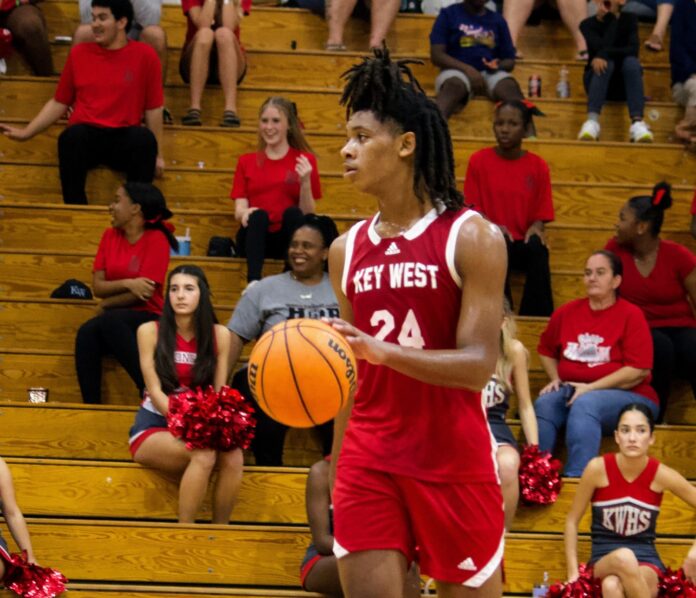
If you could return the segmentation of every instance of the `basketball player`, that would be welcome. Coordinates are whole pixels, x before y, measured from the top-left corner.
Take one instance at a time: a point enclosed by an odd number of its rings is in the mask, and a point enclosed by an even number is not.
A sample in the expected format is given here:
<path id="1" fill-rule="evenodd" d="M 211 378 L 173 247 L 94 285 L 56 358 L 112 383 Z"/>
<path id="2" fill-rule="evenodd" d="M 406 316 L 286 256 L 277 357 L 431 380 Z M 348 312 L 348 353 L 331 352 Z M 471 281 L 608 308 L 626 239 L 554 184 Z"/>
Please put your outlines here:
<path id="1" fill-rule="evenodd" d="M 444 119 L 422 90 L 404 62 L 392 62 L 385 48 L 349 70 L 342 100 L 348 115 L 348 140 L 342 150 L 346 178 L 359 190 L 377 197 L 379 212 L 372 218 L 357 224 L 331 246 L 329 267 L 342 318 L 330 323 L 348 339 L 359 361 L 359 386 L 353 401 L 337 417 L 333 455 L 339 455 L 333 493 L 336 553 L 344 594 L 350 598 L 400 598 L 408 563 L 417 558 L 424 573 L 436 579 L 440 598 L 502 596 L 500 565 L 503 553 L 503 501 L 495 469 L 495 451 L 480 394 L 496 366 L 506 263 L 506 247 L 499 230 L 473 211 L 462 209 L 463 199 L 457 189 L 450 136 Z"/>

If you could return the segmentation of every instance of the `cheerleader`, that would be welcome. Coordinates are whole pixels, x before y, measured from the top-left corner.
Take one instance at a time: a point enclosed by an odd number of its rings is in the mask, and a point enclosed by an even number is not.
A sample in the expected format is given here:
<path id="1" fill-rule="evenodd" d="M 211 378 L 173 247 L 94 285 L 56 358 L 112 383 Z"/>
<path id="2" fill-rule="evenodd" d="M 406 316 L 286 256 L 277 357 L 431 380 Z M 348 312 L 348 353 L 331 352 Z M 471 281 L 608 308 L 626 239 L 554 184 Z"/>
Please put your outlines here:
<path id="1" fill-rule="evenodd" d="M 169 274 L 164 309 L 159 322 L 149 322 L 139 327 L 137 336 L 141 366 L 146 386 L 142 404 L 130 433 L 130 450 L 136 462 L 180 479 L 178 517 L 179 523 L 192 523 L 203 501 L 213 469 L 217 467 L 218 471 L 213 497 L 212 523 L 228 523 L 241 481 L 243 464 L 242 451 L 217 452 L 211 449 L 189 449 L 168 431 L 166 416 L 169 405 L 169 396 L 178 390 L 214 387 L 217 391 L 227 382 L 230 341 L 228 330 L 217 323 L 211 301 L 208 282 L 202 270 L 194 265 L 183 265 L 176 268 Z"/>
<path id="2" fill-rule="evenodd" d="M 593 565 L 593 575 L 602 580 L 602 594 L 604 598 L 655 598 L 658 592 L 658 575 L 665 568 L 655 548 L 656 523 L 664 490 L 669 490 L 691 506 L 696 508 L 696 489 L 680 474 L 648 455 L 649 448 L 654 442 L 654 415 L 646 405 L 635 403 L 626 406 L 621 410 L 614 435 L 619 451 L 594 458 L 587 465 L 580 480 L 571 509 L 566 519 L 565 544 L 568 577 L 571 582 L 578 577 L 577 539 L 579 523 L 590 501 L 592 505 L 592 553 L 588 564 Z M 692 579 L 696 578 L 696 541 L 688 553 L 683 564 L 686 575 Z"/>
<path id="3" fill-rule="evenodd" d="M 0 498 L 2 505 L 2 513 L 12 536 L 20 551 L 26 551 L 26 560 L 30 563 L 36 563 L 28 530 L 23 514 L 16 502 L 12 475 L 5 461 L 0 457 Z M 0 580 L 4 580 L 6 572 L 6 563 L 10 558 L 8 547 L 4 538 L 0 535 Z"/>
<path id="4" fill-rule="evenodd" d="M 518 400 L 518 409 L 523 431 L 528 444 L 538 445 L 537 423 L 529 388 L 528 369 L 528 353 L 525 347 L 516 337 L 516 324 L 510 304 L 505 300 L 504 315 L 500 333 L 500 356 L 497 362 L 495 373 L 482 392 L 486 407 L 489 425 L 497 444 L 496 457 L 504 500 L 505 516 L 505 529 L 509 530 L 514 518 L 519 498 L 519 485 L 518 478 L 520 463 L 520 457 L 515 439 L 505 420 L 509 405 L 510 394 L 514 391 Z"/>

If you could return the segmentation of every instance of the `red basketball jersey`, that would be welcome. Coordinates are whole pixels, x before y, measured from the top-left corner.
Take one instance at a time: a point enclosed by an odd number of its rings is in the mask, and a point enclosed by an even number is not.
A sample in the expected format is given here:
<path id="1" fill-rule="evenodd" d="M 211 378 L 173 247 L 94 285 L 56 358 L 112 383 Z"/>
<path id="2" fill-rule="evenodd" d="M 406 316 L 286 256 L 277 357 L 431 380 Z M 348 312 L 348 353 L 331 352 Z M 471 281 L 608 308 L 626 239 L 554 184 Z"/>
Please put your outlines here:
<path id="1" fill-rule="evenodd" d="M 358 365 L 358 384 L 352 413 L 342 446 L 340 462 L 438 482 L 451 481 L 496 481 L 495 446 L 488 425 L 481 393 L 441 386 L 434 380 L 430 383 L 421 382 L 387 367 L 360 361 Z M 382 239 L 374 229 L 378 216 L 355 225 L 348 233 L 342 287 L 353 308 L 354 324 L 361 330 L 379 339 L 404 346 L 432 350 L 456 348 L 456 332 L 461 302 L 461 282 L 454 263 L 456 239 L 461 224 L 470 217 L 480 217 L 472 210 L 436 212 L 432 210 L 407 232 L 396 238 Z"/>

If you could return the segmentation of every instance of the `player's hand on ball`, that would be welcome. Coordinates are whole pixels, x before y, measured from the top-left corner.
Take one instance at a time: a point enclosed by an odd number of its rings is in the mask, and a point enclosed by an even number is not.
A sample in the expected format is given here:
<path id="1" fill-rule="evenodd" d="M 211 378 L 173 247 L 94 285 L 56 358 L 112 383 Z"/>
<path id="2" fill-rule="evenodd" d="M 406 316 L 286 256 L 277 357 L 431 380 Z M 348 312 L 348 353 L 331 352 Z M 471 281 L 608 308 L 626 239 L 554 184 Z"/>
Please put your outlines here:
<path id="1" fill-rule="evenodd" d="M 361 331 L 350 323 L 338 318 L 327 318 L 325 321 L 344 336 L 352 348 L 357 359 L 363 359 L 373 364 L 379 364 L 383 363 L 386 355 L 385 343 Z"/>

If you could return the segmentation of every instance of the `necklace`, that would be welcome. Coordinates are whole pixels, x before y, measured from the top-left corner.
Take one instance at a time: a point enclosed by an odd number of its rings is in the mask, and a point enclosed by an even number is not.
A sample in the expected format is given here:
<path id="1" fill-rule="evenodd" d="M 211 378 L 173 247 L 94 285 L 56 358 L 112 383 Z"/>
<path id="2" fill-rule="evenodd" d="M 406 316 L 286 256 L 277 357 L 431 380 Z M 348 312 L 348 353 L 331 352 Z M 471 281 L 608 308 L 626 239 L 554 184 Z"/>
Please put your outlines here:
<path id="1" fill-rule="evenodd" d="M 300 292 L 300 299 L 312 299 L 313 294 L 312 293 L 312 292 L 308 290 L 308 292 L 304 293 Z M 309 286 L 299 280 L 295 273 L 292 271 L 290 271 L 290 275 L 292 279 L 304 286 Z"/>

